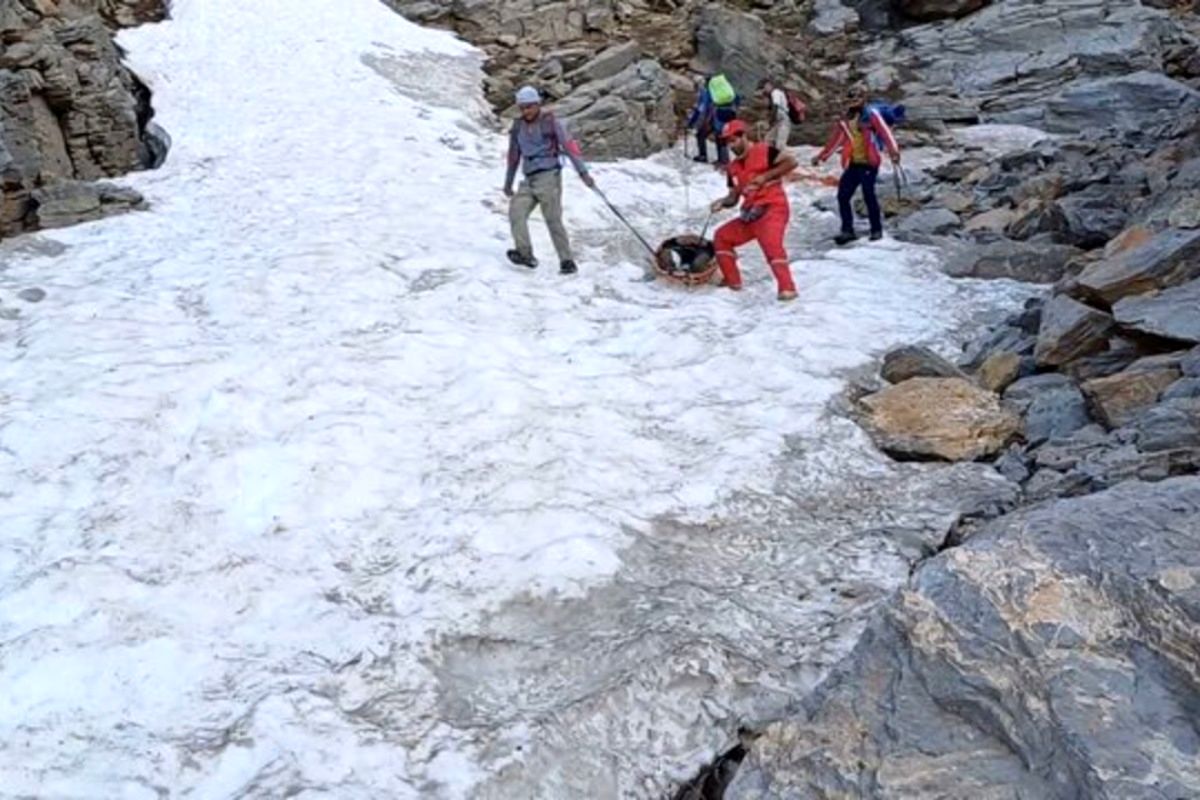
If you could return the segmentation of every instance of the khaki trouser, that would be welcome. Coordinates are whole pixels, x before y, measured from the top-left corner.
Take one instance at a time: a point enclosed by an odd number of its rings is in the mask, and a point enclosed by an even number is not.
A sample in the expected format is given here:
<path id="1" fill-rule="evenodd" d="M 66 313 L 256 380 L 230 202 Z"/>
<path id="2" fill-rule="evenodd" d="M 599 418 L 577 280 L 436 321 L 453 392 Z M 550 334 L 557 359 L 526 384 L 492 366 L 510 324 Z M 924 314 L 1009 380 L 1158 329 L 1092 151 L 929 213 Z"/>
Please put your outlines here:
<path id="1" fill-rule="evenodd" d="M 773 145 L 780 151 L 785 150 L 788 144 L 791 128 L 791 122 L 789 118 L 785 117 L 776 121 L 769 130 L 766 141 Z"/>
<path id="2" fill-rule="evenodd" d="M 510 201 L 509 216 L 515 249 L 528 256 L 533 254 L 528 225 L 528 219 L 534 208 L 540 205 L 554 246 L 560 261 L 572 260 L 568 235 L 562 221 L 562 181 L 561 170 L 549 170 L 535 173 L 524 180 Z"/>

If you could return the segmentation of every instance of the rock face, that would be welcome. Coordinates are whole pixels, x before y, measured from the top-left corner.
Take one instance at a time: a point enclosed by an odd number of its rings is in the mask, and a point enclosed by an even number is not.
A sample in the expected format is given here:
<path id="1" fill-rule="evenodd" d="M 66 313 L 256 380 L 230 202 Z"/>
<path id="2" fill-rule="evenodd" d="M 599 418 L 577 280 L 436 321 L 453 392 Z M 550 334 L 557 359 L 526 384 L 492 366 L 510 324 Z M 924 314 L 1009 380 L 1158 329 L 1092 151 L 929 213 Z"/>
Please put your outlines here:
<path id="1" fill-rule="evenodd" d="M 163 4 L 146 0 L 93 0 L 81 3 L 52 0 L 16 0 L 0 8 L 0 104 L 0 236 L 35 227 L 43 218 L 53 218 L 57 224 L 71 224 L 70 202 L 39 213 L 39 198 L 59 198 L 66 192 L 78 199 L 88 190 L 58 190 L 52 187 L 62 181 L 89 181 L 118 175 L 160 162 L 160 145 L 146 131 L 153 113 L 147 88 L 122 64 L 108 25 L 130 24 L 162 17 Z M 78 219 L 93 218 L 99 208 L 105 213 L 135 205 L 117 197 L 122 193 L 107 189 L 91 191 L 95 203 Z"/>
<path id="2" fill-rule="evenodd" d="M 880 448 L 900 458 L 933 458 L 951 461 L 971 460 L 998 452 L 1019 430 L 1019 417 L 1000 406 L 997 397 L 962 378 L 939 378 L 917 377 L 863 398 L 861 402 L 869 412 L 865 423 Z"/>
<path id="3" fill-rule="evenodd" d="M 905 86 L 911 105 L 939 109 L 940 123 L 975 120 L 1029 124 L 1051 129 L 1114 124 L 1141 127 L 1147 120 L 1138 116 L 1143 110 L 1165 119 L 1196 99 L 1187 87 L 1161 76 L 1174 35 L 1167 13 L 1135 3 L 1114 4 L 1105 0 L 1007 0 L 993 3 L 958 20 L 907 28 L 903 40 L 885 40 L 865 49 L 864 72 L 883 64 L 906 76 Z M 966 7 L 972 3 L 910 1 L 909 6 Z M 925 98 L 958 98 L 958 105 L 921 102 Z"/>
<path id="4" fill-rule="evenodd" d="M 731 800 L 780 800 L 799 797 L 914 798 L 922 797 L 1035 798 L 1180 798 L 1193 796 L 1200 781 L 1194 668 L 1200 661 L 1200 477 L 1181 477 L 1150 485 L 1131 481 L 1102 493 L 1011 514 L 986 526 L 963 545 L 926 562 L 869 627 L 851 657 L 803 703 L 795 719 L 771 724 L 756 741 L 726 795 Z"/>

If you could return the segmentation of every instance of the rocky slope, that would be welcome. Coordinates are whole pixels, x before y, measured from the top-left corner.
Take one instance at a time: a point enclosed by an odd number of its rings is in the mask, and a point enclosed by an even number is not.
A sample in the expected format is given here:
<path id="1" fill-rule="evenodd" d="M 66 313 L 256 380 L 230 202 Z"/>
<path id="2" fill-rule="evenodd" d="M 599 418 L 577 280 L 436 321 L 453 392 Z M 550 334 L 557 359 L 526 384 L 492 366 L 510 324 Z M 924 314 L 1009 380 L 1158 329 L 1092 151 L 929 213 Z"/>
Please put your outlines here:
<path id="1" fill-rule="evenodd" d="M 888 354 L 880 378 L 852 391 L 853 411 L 884 451 L 904 460 L 989 460 L 1020 499 L 958 521 L 943 547 L 880 612 L 852 656 L 813 695 L 798 699 L 795 716 L 747 732 L 710 770 L 679 791 L 678 798 L 937 797 L 1188 797 L 1200 794 L 1197 748 L 1200 554 L 1200 236 L 1200 23 L 1192 3 L 1093 0 L 763 0 L 754 4 L 577 0 L 554 3 L 388 1 L 414 18 L 452 27 L 489 53 L 490 100 L 503 111 L 516 84 L 533 81 L 550 96 L 596 156 L 642 156 L 670 141 L 691 98 L 691 75 L 719 67 L 745 91 L 767 74 L 805 91 L 815 112 L 793 141 L 816 142 L 847 81 L 864 80 L 876 95 L 902 100 L 911 112 L 901 138 L 958 153 L 887 202 L 897 235 L 942 248 L 955 276 L 1029 281 L 1032 298 L 1003 324 L 978 335 L 955 364 L 919 347 Z M 1046 133 L 1030 147 L 998 157 L 986 141 L 962 143 L 954 128 L 973 123 L 1021 124 Z"/>
<path id="2" fill-rule="evenodd" d="M 162 0 L 10 0 L 0 7 L 0 237 L 39 227 L 53 227 L 96 218 L 139 205 L 142 199 L 133 191 L 93 181 L 156 165 L 165 157 L 167 138 L 152 122 L 151 95 L 143 83 L 119 61 L 121 55 L 111 36 L 116 28 L 161 19 L 167 11 Z"/>
<path id="3" fill-rule="evenodd" d="M 1044 283 L 1019 312 L 969 342 L 955 364 L 923 348 L 902 348 L 885 358 L 879 379 L 855 390 L 856 413 L 884 450 L 903 459 L 986 460 L 1018 488 L 1021 508 L 960 520 L 939 554 L 916 570 L 907 587 L 886 603 L 850 658 L 812 695 L 798 700 L 795 716 L 766 726 L 743 742 L 745 757 L 726 798 L 887 797 L 1183 798 L 1200 794 L 1197 746 L 1200 548 L 1200 116 L 1194 14 L 1136 3 L 1007 1 L 949 20 L 882 36 L 863 50 L 860 62 L 881 85 L 904 73 L 921 126 L 936 137 L 955 121 L 1017 121 L 1046 130 L 1046 139 L 999 159 L 980 146 L 936 168 L 900 207 L 902 236 L 945 247 L 953 274 Z"/>

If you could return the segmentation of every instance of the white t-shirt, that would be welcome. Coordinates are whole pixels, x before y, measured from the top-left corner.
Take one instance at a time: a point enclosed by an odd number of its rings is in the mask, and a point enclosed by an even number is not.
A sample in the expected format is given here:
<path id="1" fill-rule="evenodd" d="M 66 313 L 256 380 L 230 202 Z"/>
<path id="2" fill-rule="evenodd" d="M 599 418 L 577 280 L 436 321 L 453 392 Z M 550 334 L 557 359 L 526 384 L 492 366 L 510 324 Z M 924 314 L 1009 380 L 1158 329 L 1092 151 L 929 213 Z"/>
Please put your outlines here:
<path id="1" fill-rule="evenodd" d="M 770 94 L 770 99 L 773 112 L 774 121 L 781 121 L 789 116 L 787 112 L 788 107 L 788 103 L 786 94 L 782 88 L 774 88 Z"/>

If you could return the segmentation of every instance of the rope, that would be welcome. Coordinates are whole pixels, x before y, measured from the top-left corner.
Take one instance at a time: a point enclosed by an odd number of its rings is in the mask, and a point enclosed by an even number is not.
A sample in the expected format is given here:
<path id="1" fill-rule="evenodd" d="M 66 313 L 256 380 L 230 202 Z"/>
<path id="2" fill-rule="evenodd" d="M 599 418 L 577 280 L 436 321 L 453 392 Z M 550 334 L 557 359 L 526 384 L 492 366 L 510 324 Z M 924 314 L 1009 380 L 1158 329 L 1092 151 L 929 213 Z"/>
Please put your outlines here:
<path id="1" fill-rule="evenodd" d="M 598 187 L 593 186 L 592 189 L 600 198 L 613 214 L 622 222 L 647 250 L 652 256 L 656 258 L 657 251 L 649 243 L 628 220 L 608 199 Z"/>

